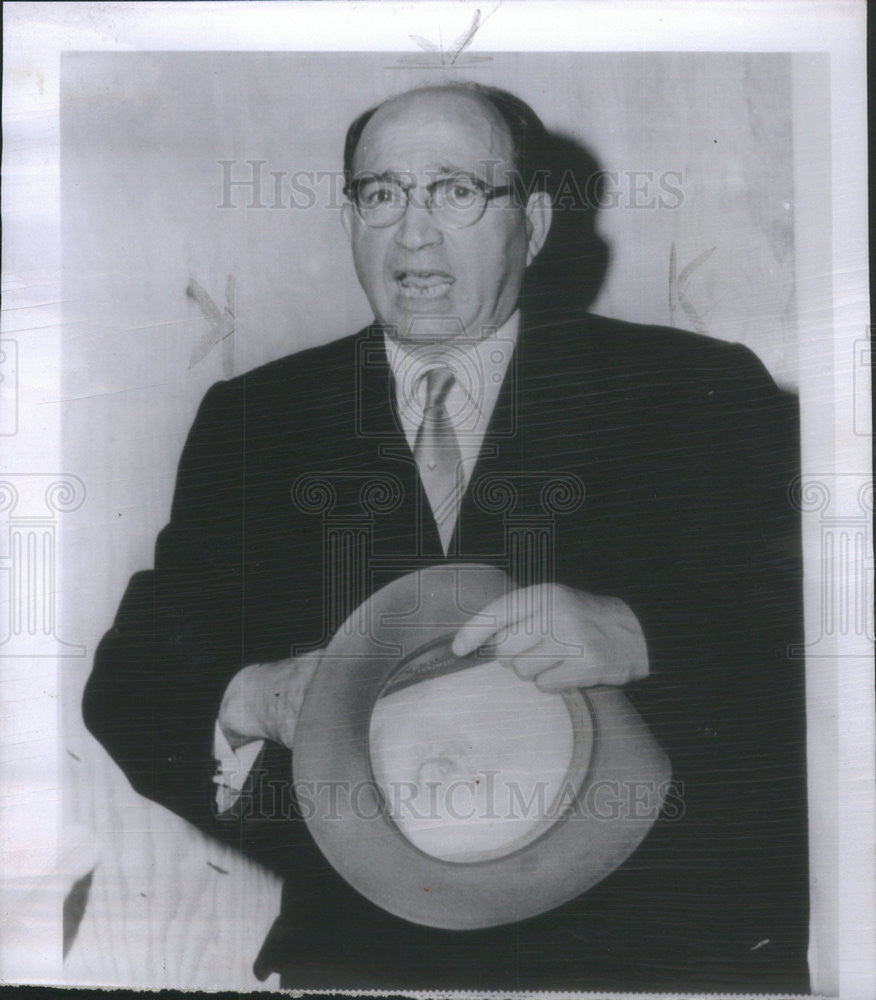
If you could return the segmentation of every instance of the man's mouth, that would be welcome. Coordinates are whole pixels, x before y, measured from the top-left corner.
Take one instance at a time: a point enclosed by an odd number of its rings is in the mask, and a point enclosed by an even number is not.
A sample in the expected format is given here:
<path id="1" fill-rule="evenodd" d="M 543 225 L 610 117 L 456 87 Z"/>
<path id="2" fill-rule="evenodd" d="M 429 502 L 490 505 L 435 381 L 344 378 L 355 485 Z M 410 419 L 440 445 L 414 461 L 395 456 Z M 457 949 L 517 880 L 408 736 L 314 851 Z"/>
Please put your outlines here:
<path id="1" fill-rule="evenodd" d="M 446 293 L 454 282 L 454 278 L 446 272 L 427 270 L 399 270 L 394 273 L 395 280 L 400 286 L 405 296 L 413 298 L 431 299 L 440 297 Z"/>

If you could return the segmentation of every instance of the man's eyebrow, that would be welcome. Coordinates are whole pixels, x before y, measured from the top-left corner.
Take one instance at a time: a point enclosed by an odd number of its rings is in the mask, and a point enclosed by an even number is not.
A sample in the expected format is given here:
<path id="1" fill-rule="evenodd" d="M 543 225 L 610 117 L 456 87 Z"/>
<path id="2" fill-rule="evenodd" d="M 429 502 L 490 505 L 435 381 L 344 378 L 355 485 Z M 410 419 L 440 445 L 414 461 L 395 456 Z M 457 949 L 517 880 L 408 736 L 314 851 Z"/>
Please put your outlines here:
<path id="1" fill-rule="evenodd" d="M 449 176 L 460 174 L 467 176 L 476 177 L 477 175 L 474 171 L 463 169 L 456 165 L 440 163 L 434 166 L 427 167 L 423 172 L 427 179 L 439 176 Z M 369 176 L 397 179 L 408 179 L 416 176 L 416 171 L 397 171 L 391 170 L 369 172 Z"/>
<path id="2" fill-rule="evenodd" d="M 366 180 L 379 179 L 400 180 L 410 176 L 409 174 L 399 173 L 391 170 L 383 171 L 366 170 L 358 172 L 354 177 L 354 180 Z"/>
<path id="3" fill-rule="evenodd" d="M 469 173 L 456 165 L 444 162 L 438 164 L 428 172 L 438 174 Z"/>
<path id="4" fill-rule="evenodd" d="M 487 188 L 491 186 L 490 182 L 475 171 L 455 166 L 440 166 L 427 171 L 427 185 L 430 186 L 455 177 L 465 178 L 472 182 L 476 185 Z"/>
<path id="5" fill-rule="evenodd" d="M 439 164 L 424 171 L 427 185 L 433 183 L 437 180 L 457 176 L 462 176 L 484 184 L 488 183 L 485 179 L 479 176 L 475 171 L 448 164 Z M 371 179 L 390 180 L 400 182 L 412 182 L 417 183 L 415 171 L 397 171 L 390 169 L 383 171 L 368 171 L 361 174 L 362 179 Z"/>
<path id="6" fill-rule="evenodd" d="M 459 167 L 458 165 L 448 164 L 440 164 L 426 172 L 433 177 L 438 177 L 460 175 L 472 178 L 477 180 L 481 179 L 475 171 Z"/>
<path id="7" fill-rule="evenodd" d="M 388 170 L 384 171 L 369 170 L 365 170 L 357 173 L 353 178 L 354 181 L 373 180 L 375 179 L 380 180 L 406 181 L 415 180 L 415 176 L 412 172 Z"/>

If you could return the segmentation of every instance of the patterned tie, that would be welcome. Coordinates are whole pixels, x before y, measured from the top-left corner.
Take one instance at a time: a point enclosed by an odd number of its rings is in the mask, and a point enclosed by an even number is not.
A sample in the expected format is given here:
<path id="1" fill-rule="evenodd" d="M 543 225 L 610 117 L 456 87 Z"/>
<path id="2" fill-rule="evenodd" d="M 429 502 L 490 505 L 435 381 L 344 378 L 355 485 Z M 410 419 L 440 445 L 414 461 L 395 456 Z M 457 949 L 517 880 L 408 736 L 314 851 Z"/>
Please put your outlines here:
<path id="1" fill-rule="evenodd" d="M 456 436 L 444 402 L 455 380 L 452 370 L 444 367 L 437 367 L 428 371 L 423 377 L 426 383 L 426 400 L 423 419 L 416 438 L 414 453 L 421 479 L 437 525 L 443 548 L 446 554 L 455 527 L 463 486 L 461 456 Z"/>

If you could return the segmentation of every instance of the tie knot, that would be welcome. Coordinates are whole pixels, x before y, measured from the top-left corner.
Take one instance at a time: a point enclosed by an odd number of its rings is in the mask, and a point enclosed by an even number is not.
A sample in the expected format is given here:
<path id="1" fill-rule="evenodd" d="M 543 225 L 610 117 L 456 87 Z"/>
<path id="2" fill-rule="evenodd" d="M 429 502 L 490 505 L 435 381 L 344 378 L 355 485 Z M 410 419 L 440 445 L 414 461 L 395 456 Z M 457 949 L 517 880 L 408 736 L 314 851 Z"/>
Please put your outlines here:
<path id="1" fill-rule="evenodd" d="M 444 407 L 445 400 L 455 380 L 454 372 L 446 367 L 436 367 L 431 369 L 423 376 L 426 387 L 426 396 L 424 412 L 436 411 Z"/>

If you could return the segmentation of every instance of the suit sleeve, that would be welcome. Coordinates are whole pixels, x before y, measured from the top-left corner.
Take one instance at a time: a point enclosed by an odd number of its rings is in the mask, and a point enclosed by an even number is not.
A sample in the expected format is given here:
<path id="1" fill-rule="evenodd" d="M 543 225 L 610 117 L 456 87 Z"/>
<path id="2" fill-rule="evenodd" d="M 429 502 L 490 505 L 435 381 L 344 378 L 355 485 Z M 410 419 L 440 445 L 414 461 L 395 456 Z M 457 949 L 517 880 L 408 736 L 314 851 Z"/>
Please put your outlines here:
<path id="1" fill-rule="evenodd" d="M 83 702 L 84 722 L 126 774 L 134 789 L 204 828 L 213 826 L 213 728 L 226 683 L 242 667 L 241 616 L 243 489 L 244 394 L 232 383 L 221 383 L 209 391 L 201 405 L 181 457 L 170 521 L 157 538 L 154 569 L 133 575 L 112 626 L 99 645 Z"/>

